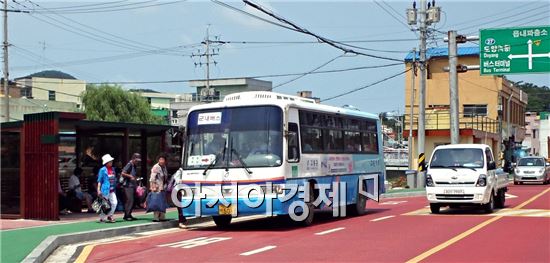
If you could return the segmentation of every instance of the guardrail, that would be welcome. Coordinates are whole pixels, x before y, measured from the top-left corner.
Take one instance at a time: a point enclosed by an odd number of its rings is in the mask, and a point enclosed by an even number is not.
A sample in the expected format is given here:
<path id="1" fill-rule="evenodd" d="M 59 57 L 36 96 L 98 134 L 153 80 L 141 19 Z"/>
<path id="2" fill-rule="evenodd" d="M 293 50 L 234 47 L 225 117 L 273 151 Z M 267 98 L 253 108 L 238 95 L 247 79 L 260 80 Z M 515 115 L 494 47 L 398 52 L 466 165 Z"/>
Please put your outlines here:
<path id="1" fill-rule="evenodd" d="M 497 120 L 484 116 L 480 115 L 466 116 L 462 113 L 459 113 L 459 129 L 472 129 L 481 131 L 494 133 L 498 133 L 499 127 L 499 123 Z M 425 130 L 446 130 L 450 129 L 450 113 L 447 111 L 434 111 L 426 113 L 425 124 Z M 409 130 L 410 122 L 410 115 L 405 115 L 404 126 L 404 130 Z M 418 113 L 413 116 L 413 130 L 417 130 L 418 126 Z"/>

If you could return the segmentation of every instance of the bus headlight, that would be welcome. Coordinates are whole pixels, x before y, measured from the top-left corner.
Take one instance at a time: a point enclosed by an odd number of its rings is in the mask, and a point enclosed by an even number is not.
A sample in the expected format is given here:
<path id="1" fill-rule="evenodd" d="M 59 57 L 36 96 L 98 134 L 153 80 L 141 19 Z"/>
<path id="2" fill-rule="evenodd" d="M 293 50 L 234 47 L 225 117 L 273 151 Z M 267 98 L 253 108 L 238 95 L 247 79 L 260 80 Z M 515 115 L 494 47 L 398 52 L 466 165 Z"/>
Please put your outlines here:
<path id="1" fill-rule="evenodd" d="M 432 179 L 431 175 L 427 174 L 426 177 L 426 186 L 431 187 L 435 186 L 434 185 L 433 179 Z"/>
<path id="2" fill-rule="evenodd" d="M 476 186 L 478 186 L 483 187 L 487 185 L 487 180 L 486 176 L 487 175 L 481 174 L 478 179 Z"/>

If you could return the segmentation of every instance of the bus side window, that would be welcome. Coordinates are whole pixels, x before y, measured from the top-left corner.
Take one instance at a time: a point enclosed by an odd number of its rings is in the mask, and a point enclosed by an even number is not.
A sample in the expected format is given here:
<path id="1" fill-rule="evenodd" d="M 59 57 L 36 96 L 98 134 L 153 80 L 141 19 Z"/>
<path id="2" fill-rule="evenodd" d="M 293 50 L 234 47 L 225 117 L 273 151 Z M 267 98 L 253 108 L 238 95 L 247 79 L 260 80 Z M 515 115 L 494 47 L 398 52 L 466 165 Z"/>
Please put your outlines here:
<path id="1" fill-rule="evenodd" d="M 299 140 L 298 125 L 295 123 L 289 123 L 289 130 L 287 138 L 288 142 L 288 161 L 291 162 L 299 162 L 300 157 L 299 146 Z"/>

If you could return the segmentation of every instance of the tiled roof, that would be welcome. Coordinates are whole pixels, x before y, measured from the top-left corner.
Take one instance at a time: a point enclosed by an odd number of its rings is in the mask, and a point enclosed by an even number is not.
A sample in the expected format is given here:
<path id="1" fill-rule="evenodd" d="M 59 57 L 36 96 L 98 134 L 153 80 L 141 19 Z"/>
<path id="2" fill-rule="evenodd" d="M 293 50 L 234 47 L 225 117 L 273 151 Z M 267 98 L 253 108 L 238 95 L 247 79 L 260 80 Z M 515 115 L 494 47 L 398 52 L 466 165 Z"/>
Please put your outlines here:
<path id="1" fill-rule="evenodd" d="M 436 57 L 447 57 L 448 55 L 448 48 L 428 48 L 426 54 L 426 58 L 428 59 Z M 475 46 L 473 47 L 459 47 L 457 51 L 459 57 L 460 56 L 473 56 L 471 55 L 479 56 L 479 47 Z M 409 52 L 404 59 L 406 61 L 412 61 L 413 56 L 413 52 Z M 419 53 L 417 50 L 416 56 L 416 60 L 419 60 Z"/>

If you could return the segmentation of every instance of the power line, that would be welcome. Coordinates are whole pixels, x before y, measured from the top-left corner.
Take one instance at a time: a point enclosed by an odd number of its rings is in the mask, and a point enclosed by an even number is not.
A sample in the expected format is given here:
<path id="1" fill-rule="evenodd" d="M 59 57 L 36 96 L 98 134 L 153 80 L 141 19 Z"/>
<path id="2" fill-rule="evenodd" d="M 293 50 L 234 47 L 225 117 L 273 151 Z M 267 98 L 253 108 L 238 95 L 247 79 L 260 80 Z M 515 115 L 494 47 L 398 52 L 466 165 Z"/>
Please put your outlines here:
<path id="1" fill-rule="evenodd" d="M 247 0 L 242 0 L 247 4 L 256 9 L 284 23 L 289 25 L 293 28 L 291 30 L 315 37 L 316 39 L 329 45 L 333 47 L 341 50 L 347 53 L 361 55 L 374 58 L 387 60 L 394 61 L 403 61 L 398 59 L 369 54 L 344 47 L 345 44 L 326 38 L 311 32 L 305 29 L 286 19 L 279 16 L 252 2 Z"/>
<path id="2" fill-rule="evenodd" d="M 377 2 L 379 1 L 374 0 L 373 2 L 378 6 L 384 11 L 401 24 L 405 26 L 405 27 L 411 29 L 409 28 L 411 27 L 402 21 L 407 20 L 405 17 L 400 18 L 395 16 L 395 14 L 394 14 L 388 10 L 383 6 L 379 3 Z M 383 1 L 382 2 L 387 5 L 391 8 L 397 13 L 393 8 Z"/>
<path id="3" fill-rule="evenodd" d="M 64 19 L 72 22 L 77 24 L 81 26 L 92 30 L 109 36 L 113 38 L 118 39 L 132 43 L 133 43 L 132 46 L 143 49 L 142 45 L 143 46 L 150 48 L 158 49 L 159 47 L 152 45 L 147 44 L 138 42 L 133 40 L 122 37 L 93 27 L 86 25 L 75 20 L 61 15 L 55 12 L 54 13 L 54 14 Z M 36 6 L 45 10 L 50 10 L 46 8 L 45 8 L 38 4 L 33 2 L 34 1 L 27 0 L 27 1 Z"/>
<path id="4" fill-rule="evenodd" d="M 171 2 L 148 4 L 158 1 L 142 1 L 144 2 L 130 3 L 116 6 L 104 7 L 92 8 L 88 8 L 68 10 L 64 10 L 54 11 L 65 14 L 84 14 L 99 13 L 112 12 L 125 11 L 153 7 L 176 4 L 184 2 L 186 1 L 171 1 Z M 51 13 L 53 11 L 37 11 L 31 8 L 28 8 L 28 11 L 39 14 Z"/>
<path id="5" fill-rule="evenodd" d="M 194 79 L 189 79 L 185 80 L 167 80 L 145 81 L 123 81 L 117 82 L 113 81 L 95 82 L 91 82 L 86 84 L 137 84 L 161 84 L 184 83 L 194 81 Z M 310 74 L 320 74 L 335 73 L 352 71 L 370 69 L 384 68 L 388 67 L 397 66 L 402 66 L 402 63 L 392 63 L 388 64 L 371 66 L 367 66 L 348 68 L 329 70 L 311 72 Z M 274 74 L 265 75 L 247 76 L 242 78 L 257 78 L 255 79 L 264 78 L 272 78 L 293 76 L 297 76 L 302 75 L 309 72 L 303 73 L 296 73 Z M 56 83 L 58 82 L 38 81 L 35 83 Z"/>
<path id="6" fill-rule="evenodd" d="M 238 12 L 243 14 L 254 18 L 265 22 L 276 26 L 284 28 L 289 30 L 296 31 L 296 30 L 291 27 L 278 23 L 274 22 L 256 15 L 250 13 L 243 10 L 239 9 L 227 4 L 220 1 L 214 0 L 212 0 L 212 2 L 221 6 Z"/>
<path id="7" fill-rule="evenodd" d="M 502 21 L 502 18 L 496 18 L 483 23 L 484 24 L 478 24 L 471 26 L 460 28 L 456 30 L 459 31 L 463 31 L 472 28 L 477 28 L 480 26 L 489 24 L 493 24 L 493 23 Z M 521 15 L 529 13 L 533 11 L 539 10 L 546 6 L 539 6 L 541 7 L 537 7 L 521 12 L 517 13 L 512 17 L 517 17 Z M 506 25 L 514 22 L 518 20 L 513 20 L 515 21 L 508 21 L 502 24 L 492 27 L 498 27 L 504 25 Z M 530 17 L 545 13 L 546 15 L 548 12 L 548 10 L 545 10 L 545 11 L 537 13 L 533 15 L 529 15 L 529 17 Z M 524 19 L 526 18 L 520 18 L 519 20 L 525 20 Z"/>
<path id="8" fill-rule="evenodd" d="M 167 55 L 167 52 L 180 48 L 192 48 L 197 46 L 201 44 L 191 44 L 191 45 L 171 47 L 167 48 L 162 48 L 154 50 L 150 50 L 139 52 L 130 53 L 110 56 L 101 57 L 86 59 L 75 60 L 62 62 L 52 62 L 51 65 L 59 67 L 80 65 L 97 63 L 106 62 L 110 62 L 116 60 L 130 59 L 144 56 L 155 55 Z M 34 68 L 34 66 L 19 66 L 17 67 L 13 67 L 13 69 L 20 70 L 24 70 Z M 178 56 L 188 56 L 192 54 L 183 54 L 183 53 Z M 15 48 L 23 49 L 23 48 L 13 45 Z"/>
<path id="9" fill-rule="evenodd" d="M 273 90 L 277 88 L 292 82 L 297 80 L 316 71 L 323 67 L 340 58 L 344 56 L 345 54 L 345 53 L 335 57 L 307 72 L 294 78 L 283 82 L 277 85 L 272 88 Z"/>
<path id="10" fill-rule="evenodd" d="M 382 79 L 369 84 L 352 90 L 336 95 L 330 97 L 323 100 L 322 99 L 323 102 L 347 95 L 361 90 L 365 89 L 378 84 L 402 75 L 411 70 L 411 68 L 409 68 L 409 69 Z"/>
<path id="11" fill-rule="evenodd" d="M 504 17 L 511 17 L 511 15 L 504 15 L 511 12 L 520 10 L 531 5 L 536 4 L 541 2 L 543 1 L 534 1 L 536 2 L 531 2 L 526 4 L 522 2 L 518 5 L 506 10 L 487 15 L 485 15 L 482 17 L 475 19 L 469 19 L 466 21 L 450 25 L 449 28 L 452 28 L 461 25 L 465 25 L 470 24 L 488 19 L 494 18 L 495 16 L 499 17 L 503 16 Z"/>

